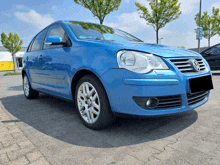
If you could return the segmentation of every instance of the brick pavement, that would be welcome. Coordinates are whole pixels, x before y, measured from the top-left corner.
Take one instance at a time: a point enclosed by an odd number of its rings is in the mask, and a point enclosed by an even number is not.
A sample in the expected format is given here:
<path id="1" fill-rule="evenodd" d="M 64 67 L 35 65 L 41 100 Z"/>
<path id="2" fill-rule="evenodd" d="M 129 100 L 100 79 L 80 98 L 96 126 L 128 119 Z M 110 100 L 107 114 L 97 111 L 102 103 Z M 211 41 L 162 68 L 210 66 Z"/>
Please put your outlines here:
<path id="1" fill-rule="evenodd" d="M 37 148 L 27 137 L 16 124 L 17 121 L 10 118 L 0 106 L 0 164 L 11 165 L 27 165 L 25 164 L 34 165 L 40 165 L 40 164 L 44 165 L 48 165 L 50 164 L 45 158 L 42 154 Z"/>

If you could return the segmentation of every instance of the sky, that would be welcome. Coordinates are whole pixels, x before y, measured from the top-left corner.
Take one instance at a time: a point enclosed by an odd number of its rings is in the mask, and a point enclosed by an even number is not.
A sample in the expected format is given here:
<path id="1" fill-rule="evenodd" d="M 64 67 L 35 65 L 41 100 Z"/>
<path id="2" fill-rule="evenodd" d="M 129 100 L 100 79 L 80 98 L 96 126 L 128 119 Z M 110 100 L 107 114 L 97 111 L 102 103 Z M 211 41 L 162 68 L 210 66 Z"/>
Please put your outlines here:
<path id="1" fill-rule="evenodd" d="M 40 31 L 48 25 L 58 20 L 69 20 L 99 23 L 98 19 L 92 15 L 90 11 L 79 5 L 75 4 L 73 0 L 39 0 L 35 1 L 27 0 L 6 0 L 0 7 L 0 33 L 5 32 L 7 35 L 9 32 L 16 33 L 23 41 L 22 47 L 27 47 L 34 36 Z M 163 38 L 159 42 L 164 45 L 173 46 L 183 46 L 186 48 L 194 48 L 198 47 L 198 42 L 196 39 L 196 34 L 193 30 L 197 27 L 194 20 L 195 15 L 199 12 L 199 5 L 200 0 L 178 0 L 181 4 L 181 9 L 182 13 L 178 19 L 169 23 L 159 31 L 159 38 Z M 133 35 L 148 43 L 156 43 L 156 34 L 152 26 L 148 25 L 144 19 L 139 17 L 139 14 L 135 5 L 136 1 L 149 8 L 148 0 L 122 0 L 119 10 L 111 12 L 105 19 L 103 24 L 111 27 L 120 29 L 132 34 Z M 220 4 L 219 0 L 202 0 L 202 12 L 207 11 L 211 16 L 211 7 L 220 8 Z M 211 46 L 220 43 L 220 36 L 218 35 L 211 38 Z M 208 46 L 208 40 L 204 38 L 201 41 L 201 47 Z"/>

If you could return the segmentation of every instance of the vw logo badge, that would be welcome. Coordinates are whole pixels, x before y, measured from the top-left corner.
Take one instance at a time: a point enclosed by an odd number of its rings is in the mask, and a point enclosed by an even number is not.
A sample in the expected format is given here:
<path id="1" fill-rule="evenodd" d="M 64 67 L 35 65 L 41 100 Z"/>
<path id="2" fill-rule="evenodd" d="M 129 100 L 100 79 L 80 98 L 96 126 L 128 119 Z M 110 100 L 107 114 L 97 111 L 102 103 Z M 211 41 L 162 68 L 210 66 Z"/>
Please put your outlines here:
<path id="1" fill-rule="evenodd" d="M 193 66 L 195 69 L 195 70 L 199 72 L 200 71 L 200 67 L 198 62 L 195 58 L 192 62 Z"/>

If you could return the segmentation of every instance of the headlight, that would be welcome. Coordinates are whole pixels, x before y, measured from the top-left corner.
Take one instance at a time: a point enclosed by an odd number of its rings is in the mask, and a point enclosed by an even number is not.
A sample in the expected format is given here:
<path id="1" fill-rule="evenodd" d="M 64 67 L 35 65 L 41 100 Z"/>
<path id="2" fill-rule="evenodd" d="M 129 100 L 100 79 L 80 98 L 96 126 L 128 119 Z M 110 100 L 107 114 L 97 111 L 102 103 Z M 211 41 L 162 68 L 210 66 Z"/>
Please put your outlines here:
<path id="1" fill-rule="evenodd" d="M 136 73 L 147 73 L 154 69 L 169 69 L 167 65 L 165 64 L 161 58 L 151 54 L 144 53 L 133 51 L 119 51 L 117 54 L 117 60 L 119 68 L 123 68 Z"/>

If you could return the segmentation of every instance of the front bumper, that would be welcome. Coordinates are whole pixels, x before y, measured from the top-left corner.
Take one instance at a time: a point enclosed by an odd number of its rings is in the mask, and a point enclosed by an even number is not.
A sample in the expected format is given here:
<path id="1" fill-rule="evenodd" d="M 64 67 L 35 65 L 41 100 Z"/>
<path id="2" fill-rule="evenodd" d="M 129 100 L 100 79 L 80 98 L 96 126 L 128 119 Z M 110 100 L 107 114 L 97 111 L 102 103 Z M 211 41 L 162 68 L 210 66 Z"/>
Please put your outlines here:
<path id="1" fill-rule="evenodd" d="M 179 73 L 172 69 L 168 70 L 160 70 L 152 71 L 147 74 L 138 74 L 128 71 L 124 69 L 110 69 L 102 75 L 101 79 L 103 83 L 107 93 L 112 111 L 118 113 L 133 115 L 147 116 L 162 115 L 177 113 L 187 111 L 193 109 L 202 105 L 208 101 L 210 91 L 208 91 L 207 97 L 198 103 L 193 105 L 189 106 L 187 98 L 187 93 L 189 93 L 189 79 L 202 76 L 211 75 L 210 71 L 205 72 L 205 73 L 186 75 Z M 153 109 L 151 110 L 142 108 L 134 101 L 133 97 L 149 97 L 172 96 L 174 95 L 181 95 L 182 101 L 182 105 L 178 107 L 174 107 L 162 109 Z"/>

